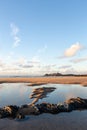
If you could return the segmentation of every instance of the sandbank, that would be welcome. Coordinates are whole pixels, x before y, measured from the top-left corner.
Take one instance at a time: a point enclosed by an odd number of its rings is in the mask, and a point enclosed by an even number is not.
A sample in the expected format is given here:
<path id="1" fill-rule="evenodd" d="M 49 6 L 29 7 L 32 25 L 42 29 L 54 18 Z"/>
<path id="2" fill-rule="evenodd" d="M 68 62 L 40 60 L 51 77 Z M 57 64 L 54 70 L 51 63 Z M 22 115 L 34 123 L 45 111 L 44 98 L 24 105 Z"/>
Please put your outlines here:
<path id="1" fill-rule="evenodd" d="M 29 77 L 25 78 L 21 77 L 23 78 L 19 77 L 11 78 L 0 78 L 0 83 L 31 83 L 30 86 L 41 85 L 50 83 L 53 84 L 79 84 L 85 86 L 87 86 L 87 77 L 85 76 L 79 77 L 81 76 L 63 76 L 65 77 L 62 76 L 60 77 L 33 77 L 29 78 L 31 77 L 27 78 Z"/>

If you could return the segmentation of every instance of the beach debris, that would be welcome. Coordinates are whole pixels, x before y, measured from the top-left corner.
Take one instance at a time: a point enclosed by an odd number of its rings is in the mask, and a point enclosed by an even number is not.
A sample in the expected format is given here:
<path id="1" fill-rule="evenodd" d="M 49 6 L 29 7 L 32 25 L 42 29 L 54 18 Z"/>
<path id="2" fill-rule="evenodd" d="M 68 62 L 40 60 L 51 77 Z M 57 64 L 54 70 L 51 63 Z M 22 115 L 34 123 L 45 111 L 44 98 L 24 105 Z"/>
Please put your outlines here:
<path id="1" fill-rule="evenodd" d="M 83 98 L 78 97 L 76 98 L 72 98 L 68 100 L 67 99 L 64 103 L 58 104 L 60 103 L 56 104 L 46 103 L 46 102 L 39 104 L 35 104 L 37 105 L 33 104 L 29 105 L 27 104 L 20 106 L 22 107 L 16 106 L 11 106 L 13 105 L 2 107 L 4 108 L 0 108 L 0 118 L 11 118 L 16 119 L 14 118 L 19 119 L 23 119 L 26 117 L 24 116 L 31 115 L 38 115 L 44 113 L 48 113 L 55 114 L 63 112 L 70 112 L 74 110 L 83 110 L 87 109 L 87 99 L 83 99 Z"/>

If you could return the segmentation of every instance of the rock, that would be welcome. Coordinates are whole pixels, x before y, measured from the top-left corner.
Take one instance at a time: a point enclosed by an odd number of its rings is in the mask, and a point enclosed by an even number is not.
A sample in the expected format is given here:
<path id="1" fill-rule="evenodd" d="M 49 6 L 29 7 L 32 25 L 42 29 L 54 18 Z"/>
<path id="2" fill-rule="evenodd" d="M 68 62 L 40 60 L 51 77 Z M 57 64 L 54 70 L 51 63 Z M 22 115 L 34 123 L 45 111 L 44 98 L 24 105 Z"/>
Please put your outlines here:
<path id="1" fill-rule="evenodd" d="M 24 119 L 26 115 L 38 115 L 42 113 L 47 113 L 56 114 L 62 112 L 69 112 L 75 110 L 87 109 L 87 99 L 83 99 L 79 97 L 75 98 L 72 98 L 68 100 L 61 104 L 53 104 L 47 103 L 35 104 L 37 105 L 33 104 L 29 105 L 27 104 L 20 106 L 22 107 L 15 106 L 9 105 L 11 106 L 6 106 L 2 108 L 0 108 L 0 118 L 13 118 L 13 119 L 15 118 L 20 119 Z"/>
<path id="2" fill-rule="evenodd" d="M 54 114 L 58 113 L 58 109 L 56 104 L 44 103 L 40 104 L 35 105 L 38 107 L 38 108 L 41 114 L 42 113 L 50 113 Z"/>
<path id="3" fill-rule="evenodd" d="M 26 106 L 28 107 L 21 107 L 18 112 L 23 114 L 24 115 L 32 115 L 30 114 L 36 115 L 40 114 L 39 109 L 33 104 L 31 105 Z"/>
<path id="4" fill-rule="evenodd" d="M 64 103 L 68 105 L 68 109 L 71 110 L 85 109 L 87 109 L 87 99 L 83 99 L 79 97 L 75 98 L 72 98 L 66 101 L 66 102 Z"/>
<path id="5" fill-rule="evenodd" d="M 47 103 L 41 103 L 43 104 L 38 104 L 35 106 L 39 109 L 40 113 L 47 113 L 48 112 L 47 107 Z"/>
<path id="6" fill-rule="evenodd" d="M 19 112 L 16 116 L 17 119 L 24 119 L 25 117 L 26 116 L 20 113 Z"/>
<path id="7" fill-rule="evenodd" d="M 59 113 L 62 112 L 67 112 L 67 108 L 63 105 L 65 104 L 57 104 L 57 106 Z"/>
<path id="8" fill-rule="evenodd" d="M 8 117 L 15 118 L 17 113 L 19 109 L 19 107 L 18 106 L 14 106 L 10 105 L 11 106 L 6 106 L 2 109 L 6 112 L 4 113 L 8 113 Z"/>
<path id="9" fill-rule="evenodd" d="M 59 111 L 57 105 L 58 104 L 51 104 L 49 108 L 50 112 L 50 113 L 55 114 L 59 113 Z"/>
<path id="10" fill-rule="evenodd" d="M 22 108 L 28 108 L 30 106 L 27 104 L 25 104 L 20 107 Z"/>
<path id="11" fill-rule="evenodd" d="M 9 116 L 10 115 L 9 112 L 5 111 L 3 108 L 0 108 L 0 118 L 5 118 Z"/>

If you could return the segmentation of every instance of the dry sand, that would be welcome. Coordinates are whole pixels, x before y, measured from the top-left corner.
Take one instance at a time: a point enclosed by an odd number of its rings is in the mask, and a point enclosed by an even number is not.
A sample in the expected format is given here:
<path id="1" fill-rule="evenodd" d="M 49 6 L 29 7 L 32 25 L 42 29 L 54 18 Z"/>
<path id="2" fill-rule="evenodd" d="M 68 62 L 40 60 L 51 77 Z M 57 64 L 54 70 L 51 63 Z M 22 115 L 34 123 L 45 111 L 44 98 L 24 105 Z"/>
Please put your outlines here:
<path id="1" fill-rule="evenodd" d="M 12 78 L 0 78 L 0 83 L 16 83 L 20 82 L 31 83 L 33 84 L 29 84 L 32 86 L 45 84 L 49 83 L 58 84 L 80 84 L 84 86 L 87 86 L 87 77 L 85 76 L 80 77 L 79 75 L 79 77 L 75 76 L 77 77 L 73 76 L 69 76 L 71 77 L 67 76 L 65 77 L 41 77 L 37 78 L 39 77 L 31 78 L 18 78 L 20 77 Z"/>

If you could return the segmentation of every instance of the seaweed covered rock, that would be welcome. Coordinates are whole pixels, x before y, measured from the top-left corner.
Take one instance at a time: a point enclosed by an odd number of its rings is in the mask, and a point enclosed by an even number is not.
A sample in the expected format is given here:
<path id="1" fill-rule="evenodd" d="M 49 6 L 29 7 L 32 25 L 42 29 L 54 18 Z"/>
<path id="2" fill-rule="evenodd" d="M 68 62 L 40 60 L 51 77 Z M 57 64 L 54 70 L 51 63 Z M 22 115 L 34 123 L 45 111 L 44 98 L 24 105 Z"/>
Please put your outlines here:
<path id="1" fill-rule="evenodd" d="M 64 105 L 65 104 L 69 107 L 67 108 L 69 111 L 74 110 L 83 109 L 87 109 L 87 99 L 83 99 L 79 97 L 75 98 L 72 98 L 66 101 L 65 101 Z"/>
<path id="2" fill-rule="evenodd" d="M 58 111 L 61 112 L 67 112 L 68 111 L 65 105 L 63 104 L 57 104 Z"/>
<path id="3" fill-rule="evenodd" d="M 25 117 L 25 115 L 21 113 L 17 113 L 16 118 L 17 119 L 24 119 Z"/>
<path id="4" fill-rule="evenodd" d="M 18 106 L 14 106 L 10 105 L 11 106 L 6 106 L 2 108 L 0 108 L 0 118 L 11 117 L 11 118 L 15 118 L 17 113 L 19 109 L 19 107 Z"/>
<path id="5" fill-rule="evenodd" d="M 5 118 L 9 116 L 10 114 L 2 108 L 0 108 L 0 118 Z"/>
<path id="6" fill-rule="evenodd" d="M 74 110 L 80 110 L 87 109 L 87 99 L 83 99 L 79 97 L 75 98 L 72 98 L 68 100 L 63 103 L 59 104 L 53 104 L 47 103 L 35 104 L 37 105 L 33 104 L 29 105 L 27 104 L 20 106 L 22 107 L 15 106 L 9 105 L 11 106 L 6 106 L 2 108 L 0 108 L 0 118 L 11 118 L 15 119 L 13 118 L 21 119 L 25 118 L 26 115 L 38 115 L 42 113 L 48 113 L 55 114 L 63 112 L 70 112 Z"/>
<path id="7" fill-rule="evenodd" d="M 42 113 L 48 113 L 57 114 L 59 112 L 57 106 L 57 104 L 44 103 L 40 104 L 35 105 L 38 107 L 38 108 L 41 114 Z"/>
<path id="8" fill-rule="evenodd" d="M 32 105 L 25 105 L 21 107 L 20 108 L 18 112 L 18 113 L 22 113 L 24 115 L 36 115 L 40 114 L 40 112 L 38 108 L 37 109 L 37 105 L 36 107 L 33 103 Z"/>

